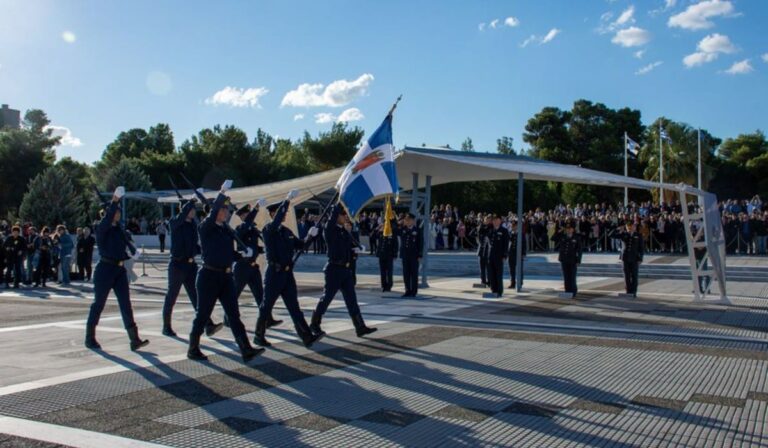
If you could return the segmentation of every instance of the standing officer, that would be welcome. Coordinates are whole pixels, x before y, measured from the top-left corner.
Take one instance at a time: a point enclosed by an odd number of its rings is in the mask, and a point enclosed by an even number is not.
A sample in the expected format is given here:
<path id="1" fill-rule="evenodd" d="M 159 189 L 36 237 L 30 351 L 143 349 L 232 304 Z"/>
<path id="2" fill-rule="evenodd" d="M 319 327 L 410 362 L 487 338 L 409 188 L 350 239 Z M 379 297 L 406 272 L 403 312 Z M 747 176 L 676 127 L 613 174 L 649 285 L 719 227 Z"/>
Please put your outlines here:
<path id="1" fill-rule="evenodd" d="M 561 264 L 563 275 L 565 292 L 571 293 L 575 296 L 577 292 L 577 265 L 580 264 L 582 256 L 582 249 L 579 237 L 575 233 L 573 221 L 568 220 L 565 224 L 565 231 L 554 235 L 552 239 L 559 243 L 559 255 L 558 259 Z"/>
<path id="2" fill-rule="evenodd" d="M 509 288 L 512 289 L 516 288 L 517 246 L 518 221 L 516 219 L 511 221 L 511 229 L 509 237 L 510 242 L 509 249 L 509 259 L 508 259 L 511 281 Z M 526 255 L 526 248 L 524 242 L 525 235 L 523 235 L 523 240 L 521 256 L 521 282 L 520 286 L 522 287 L 524 270 L 523 267 L 523 259 Z"/>
<path id="3" fill-rule="evenodd" d="M 423 247 L 423 238 L 422 231 L 416 226 L 415 215 L 409 212 L 404 219 L 404 227 L 398 230 L 401 239 L 400 256 L 402 263 L 405 291 L 402 297 L 416 297 L 418 290 L 418 280 L 419 264 L 422 257 Z"/>
<path id="4" fill-rule="evenodd" d="M 7 269 L 5 278 L 6 288 L 10 287 L 9 286 L 11 275 L 13 273 L 14 284 L 13 288 L 18 290 L 22 275 L 24 255 L 26 251 L 26 241 L 21 235 L 21 230 L 19 226 L 13 226 L 10 236 L 6 238 L 3 244 L 6 258 Z"/>
<path id="5" fill-rule="evenodd" d="M 232 264 L 236 257 L 233 232 L 226 224 L 230 219 L 229 200 L 225 193 L 232 185 L 232 180 L 226 180 L 222 185 L 218 195 L 211 207 L 209 215 L 200 223 L 198 230 L 202 250 L 203 268 L 197 273 L 196 284 L 198 299 L 196 313 L 190 335 L 187 359 L 203 361 L 208 359 L 200 350 L 200 339 L 206 326 L 211 322 L 210 318 L 217 300 L 221 302 L 230 323 L 231 331 L 240 350 L 243 361 L 247 362 L 262 352 L 264 349 L 254 349 L 249 342 L 245 328 L 240 318 L 232 272 Z M 247 248 L 243 256 L 248 257 L 254 255 Z"/>
<path id="6" fill-rule="evenodd" d="M 477 254 L 479 258 L 481 284 L 485 287 L 489 284 L 487 271 L 489 242 L 488 241 L 488 237 L 491 225 L 491 217 L 486 215 L 478 226 L 477 234 L 478 246 Z"/>
<path id="7" fill-rule="evenodd" d="M 198 307 L 198 296 L 195 284 L 198 272 L 198 268 L 195 257 L 201 253 L 198 237 L 196 221 L 196 199 L 191 199 L 184 204 L 179 214 L 170 220 L 171 243 L 170 258 L 168 268 L 168 290 L 164 300 L 163 311 L 163 325 L 162 334 L 171 337 L 178 336 L 172 327 L 172 313 L 179 293 L 183 285 L 195 312 Z M 222 328 L 222 324 L 216 324 L 209 318 L 205 327 L 206 336 L 212 336 Z"/>
<path id="8" fill-rule="evenodd" d="M 382 291 L 387 292 L 391 291 L 393 284 L 393 260 L 398 256 L 398 239 L 395 234 L 397 231 L 395 219 L 391 223 L 393 234 L 389 236 L 384 236 L 383 231 L 383 223 L 376 232 L 379 236 L 376 254 L 379 260 L 381 283 Z"/>
<path id="9" fill-rule="evenodd" d="M 638 278 L 639 266 L 642 261 L 644 252 L 643 251 L 644 243 L 641 235 L 636 231 L 634 221 L 630 220 L 626 220 L 625 231 L 617 233 L 614 238 L 622 241 L 622 246 L 621 259 L 623 263 L 626 291 L 627 294 L 631 294 L 636 297 L 638 285 Z"/>
<path id="10" fill-rule="evenodd" d="M 277 298 L 281 296 L 294 324 L 297 333 L 307 349 L 324 335 L 314 334 L 310 329 L 299 306 L 297 288 L 295 278 L 293 273 L 294 251 L 305 247 L 310 238 L 316 237 L 319 233 L 319 229 L 316 225 L 309 229 L 306 240 L 302 240 L 296 237 L 291 230 L 282 225 L 285 219 L 290 203 L 298 194 L 298 190 L 291 190 L 284 201 L 275 209 L 269 209 L 273 220 L 265 226 L 262 233 L 264 239 L 268 266 L 265 275 L 265 296 L 259 309 L 259 316 L 257 321 L 254 342 L 261 346 L 271 346 L 265 337 L 268 318 L 271 314 Z"/>
<path id="11" fill-rule="evenodd" d="M 504 262 L 508 255 L 509 239 L 509 234 L 506 228 L 501 226 L 501 217 L 495 214 L 492 219 L 492 228 L 488 237 L 489 243 L 487 273 L 491 291 L 498 297 L 501 297 L 503 293 L 503 282 Z"/>
<path id="12" fill-rule="evenodd" d="M 257 243 L 262 239 L 261 234 L 254 222 L 256 216 L 260 208 L 266 205 L 265 199 L 259 199 L 257 206 L 252 209 L 248 204 L 240 208 L 236 213 L 241 218 L 242 222 L 235 230 L 241 241 L 247 245 L 242 248 L 238 242 L 238 250 L 245 251 L 247 247 L 254 254 L 250 257 L 243 257 L 236 262 L 234 270 L 234 274 L 236 285 L 236 295 L 238 299 L 244 290 L 245 286 L 248 285 L 253 295 L 257 305 L 260 307 L 264 296 L 262 277 L 259 265 L 257 261 L 259 254 L 264 252 L 263 248 Z M 267 320 L 267 328 L 279 325 L 284 321 L 277 320 L 270 314 Z"/>
<path id="13" fill-rule="evenodd" d="M 310 328 L 315 335 L 324 334 L 320 326 L 322 318 L 328 307 L 338 291 L 341 291 L 346 306 L 355 328 L 357 336 L 361 337 L 376 332 L 377 328 L 370 328 L 365 325 L 357 300 L 355 289 L 354 264 L 355 251 L 359 251 L 351 232 L 344 227 L 349 222 L 346 212 L 340 203 L 336 203 L 333 207 L 324 232 L 328 250 L 328 260 L 324 269 L 325 280 L 324 293 L 312 316 Z"/>
<path id="14" fill-rule="evenodd" d="M 123 322 L 129 337 L 131 350 L 135 351 L 142 347 L 148 345 L 149 341 L 140 339 L 137 326 L 133 316 L 128 283 L 128 274 L 124 265 L 125 261 L 130 258 L 128 251 L 134 256 L 139 255 L 135 247 L 129 244 L 128 238 L 120 223 L 121 215 L 119 204 L 120 200 L 125 194 L 125 188 L 121 186 L 116 188 L 113 197 L 96 229 L 96 237 L 100 258 L 94 273 L 94 287 L 95 299 L 91 306 L 86 326 L 85 347 L 92 349 L 102 349 L 95 337 L 95 330 L 107 300 L 110 290 L 114 291 L 119 305 Z"/>
<path id="15" fill-rule="evenodd" d="M 92 270 L 92 261 L 93 251 L 96 243 L 95 239 L 91 233 L 91 228 L 86 226 L 82 231 L 82 237 L 78 238 L 76 246 L 77 252 L 77 258 L 78 272 L 82 275 L 82 279 L 89 282 L 91 280 Z"/>

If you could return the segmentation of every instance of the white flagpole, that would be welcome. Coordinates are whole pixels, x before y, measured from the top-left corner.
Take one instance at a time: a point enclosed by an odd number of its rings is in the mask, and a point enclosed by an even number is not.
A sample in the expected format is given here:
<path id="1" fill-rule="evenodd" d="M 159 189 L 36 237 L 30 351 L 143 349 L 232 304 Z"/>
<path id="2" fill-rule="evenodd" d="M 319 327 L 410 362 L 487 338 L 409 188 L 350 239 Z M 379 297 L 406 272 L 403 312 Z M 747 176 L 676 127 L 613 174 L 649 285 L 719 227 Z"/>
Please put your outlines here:
<path id="1" fill-rule="evenodd" d="M 624 172 L 625 178 L 628 177 L 628 150 L 627 146 L 628 146 L 627 134 L 625 131 L 624 136 Z M 624 204 L 625 212 L 628 205 L 628 187 L 624 186 Z"/>
<path id="2" fill-rule="evenodd" d="M 701 131 L 699 127 L 698 132 L 698 146 L 697 179 L 697 186 L 700 190 L 702 187 L 702 177 L 701 144 Z"/>
<path id="3" fill-rule="evenodd" d="M 660 119 L 659 124 L 659 184 L 660 182 L 659 206 L 661 207 L 664 198 L 663 179 L 663 147 L 662 134 L 661 136 L 662 130 L 662 124 Z"/>

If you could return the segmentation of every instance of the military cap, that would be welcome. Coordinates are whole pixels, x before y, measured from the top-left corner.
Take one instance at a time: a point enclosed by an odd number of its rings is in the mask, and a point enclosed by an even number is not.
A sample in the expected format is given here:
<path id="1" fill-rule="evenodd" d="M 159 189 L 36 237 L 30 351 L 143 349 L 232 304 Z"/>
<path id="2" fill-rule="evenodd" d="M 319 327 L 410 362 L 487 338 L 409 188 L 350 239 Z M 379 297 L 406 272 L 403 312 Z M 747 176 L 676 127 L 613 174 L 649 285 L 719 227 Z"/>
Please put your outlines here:
<path id="1" fill-rule="evenodd" d="M 271 213 L 272 213 L 276 212 L 282 203 L 283 202 L 278 202 L 276 203 L 275 203 L 267 205 L 267 210 Z"/>
<path id="2" fill-rule="evenodd" d="M 237 209 L 236 213 L 238 216 L 249 213 L 251 210 L 251 206 L 248 204 L 246 204 L 238 209 Z"/>

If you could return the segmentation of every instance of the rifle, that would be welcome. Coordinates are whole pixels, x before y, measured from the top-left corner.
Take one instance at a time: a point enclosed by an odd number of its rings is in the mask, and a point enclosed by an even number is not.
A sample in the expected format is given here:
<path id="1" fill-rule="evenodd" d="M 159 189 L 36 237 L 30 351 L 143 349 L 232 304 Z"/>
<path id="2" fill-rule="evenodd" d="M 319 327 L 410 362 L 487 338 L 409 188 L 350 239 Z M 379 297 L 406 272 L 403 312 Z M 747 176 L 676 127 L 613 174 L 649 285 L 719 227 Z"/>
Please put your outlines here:
<path id="1" fill-rule="evenodd" d="M 329 202 L 326 205 L 317 222 L 313 227 L 320 228 L 322 221 L 325 217 L 333 204 L 339 193 L 337 190 L 336 192 Z M 294 265 L 302 254 L 306 252 L 306 249 L 302 249 L 294 255 L 293 263 Z M 314 241 L 315 237 L 314 237 L 306 241 L 305 246 Z M 310 190 L 309 190 L 313 197 L 320 199 Z"/>

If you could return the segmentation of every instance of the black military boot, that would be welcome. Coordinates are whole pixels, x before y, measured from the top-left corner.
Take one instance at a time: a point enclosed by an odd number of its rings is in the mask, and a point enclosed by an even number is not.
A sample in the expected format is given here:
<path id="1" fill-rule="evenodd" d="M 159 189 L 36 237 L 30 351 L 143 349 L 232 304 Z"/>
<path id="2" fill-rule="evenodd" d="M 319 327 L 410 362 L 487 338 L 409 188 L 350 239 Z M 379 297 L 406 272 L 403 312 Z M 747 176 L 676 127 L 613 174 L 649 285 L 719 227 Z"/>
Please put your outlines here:
<path id="1" fill-rule="evenodd" d="M 208 323 L 206 325 L 205 330 L 206 336 L 211 337 L 221 330 L 224 326 L 224 324 L 220 323 L 215 323 L 211 320 L 209 319 Z"/>
<path id="2" fill-rule="evenodd" d="M 258 345 L 262 347 L 270 347 L 272 344 L 265 338 L 266 328 L 266 319 L 260 316 L 257 320 L 255 331 L 254 341 L 253 339 L 254 344 Z"/>
<path id="3" fill-rule="evenodd" d="M 149 344 L 149 341 L 140 339 L 138 332 L 138 329 L 136 325 L 132 327 L 127 329 L 128 334 L 130 342 L 130 347 L 132 351 L 136 351 L 141 348 Z"/>
<path id="4" fill-rule="evenodd" d="M 266 350 L 263 348 L 254 349 L 251 345 L 246 336 L 236 337 L 236 342 L 240 350 L 243 361 L 247 363 L 249 361 L 259 354 L 263 353 Z"/>
<path id="5" fill-rule="evenodd" d="M 310 326 L 310 331 L 314 334 L 325 334 L 321 327 L 322 316 L 315 310 L 312 315 Z"/>
<path id="6" fill-rule="evenodd" d="M 325 333 L 315 334 L 311 331 L 309 327 L 304 320 L 301 323 L 296 325 L 296 329 L 297 333 L 301 339 L 303 344 L 307 348 L 311 348 L 313 344 L 321 339 L 325 336 Z"/>
<path id="7" fill-rule="evenodd" d="M 171 322 L 172 321 L 171 316 L 171 314 L 163 314 L 163 325 L 162 334 L 166 336 L 172 337 L 176 337 L 177 333 L 173 330 Z"/>
<path id="8" fill-rule="evenodd" d="M 366 327 L 365 323 L 361 314 L 352 317 L 352 321 L 353 323 L 358 337 L 362 337 L 377 331 L 377 328 L 373 327 Z"/>
<path id="9" fill-rule="evenodd" d="M 279 325 L 283 323 L 283 320 L 278 320 L 276 319 L 272 316 L 270 316 L 267 322 L 267 328 L 271 328 Z"/>
<path id="10" fill-rule="evenodd" d="M 200 361 L 206 361 L 208 360 L 207 356 L 202 353 L 200 349 L 200 339 L 201 335 L 190 334 L 189 347 L 188 346 L 187 358 L 191 360 Z"/>
<path id="11" fill-rule="evenodd" d="M 95 326 L 86 325 L 85 347 L 94 350 L 99 350 L 102 348 L 98 342 L 95 337 Z"/>

